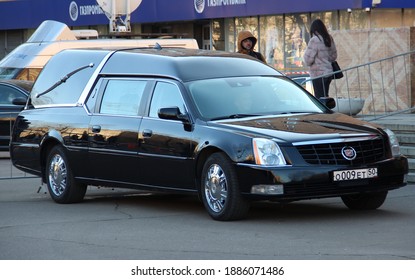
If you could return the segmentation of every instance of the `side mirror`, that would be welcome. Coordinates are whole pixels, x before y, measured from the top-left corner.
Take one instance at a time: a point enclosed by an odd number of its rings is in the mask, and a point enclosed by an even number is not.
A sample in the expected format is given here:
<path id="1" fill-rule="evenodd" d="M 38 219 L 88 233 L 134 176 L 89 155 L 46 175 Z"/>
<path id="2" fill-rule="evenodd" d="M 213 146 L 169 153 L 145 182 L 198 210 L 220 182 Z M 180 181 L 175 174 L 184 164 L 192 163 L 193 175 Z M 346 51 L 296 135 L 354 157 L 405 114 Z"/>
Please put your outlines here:
<path id="1" fill-rule="evenodd" d="M 181 113 L 179 108 L 177 107 L 168 107 L 166 108 L 160 108 L 158 112 L 158 114 L 159 118 L 163 119 L 176 120 L 187 122 L 189 121 L 187 115 Z"/>
<path id="2" fill-rule="evenodd" d="M 21 97 L 19 97 L 12 100 L 12 102 L 13 105 L 18 105 L 25 106 L 27 101 L 27 98 Z"/>
<path id="3" fill-rule="evenodd" d="M 322 97 L 318 99 L 320 100 L 319 101 L 323 104 L 328 108 L 331 109 L 335 108 L 336 104 L 336 102 L 334 98 L 330 97 Z"/>

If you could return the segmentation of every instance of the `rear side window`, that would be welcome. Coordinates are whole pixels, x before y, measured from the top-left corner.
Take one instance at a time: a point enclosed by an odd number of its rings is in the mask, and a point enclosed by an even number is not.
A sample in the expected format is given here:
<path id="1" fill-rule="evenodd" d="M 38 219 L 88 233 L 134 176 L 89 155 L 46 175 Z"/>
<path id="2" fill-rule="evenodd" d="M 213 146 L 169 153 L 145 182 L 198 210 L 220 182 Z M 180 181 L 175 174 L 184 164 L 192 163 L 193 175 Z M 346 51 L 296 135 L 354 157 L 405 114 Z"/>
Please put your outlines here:
<path id="1" fill-rule="evenodd" d="M 92 51 L 70 50 L 64 50 L 51 58 L 41 72 L 36 81 L 31 92 L 31 97 L 32 103 L 35 108 L 40 107 L 67 105 L 76 105 L 89 80 L 100 63 L 104 58 L 108 51 Z"/>
<path id="2" fill-rule="evenodd" d="M 120 115 L 131 116 L 138 116 L 139 108 L 142 96 L 147 83 L 146 81 L 136 80 L 109 80 L 104 91 L 99 112 L 99 113 L 104 114 Z"/>

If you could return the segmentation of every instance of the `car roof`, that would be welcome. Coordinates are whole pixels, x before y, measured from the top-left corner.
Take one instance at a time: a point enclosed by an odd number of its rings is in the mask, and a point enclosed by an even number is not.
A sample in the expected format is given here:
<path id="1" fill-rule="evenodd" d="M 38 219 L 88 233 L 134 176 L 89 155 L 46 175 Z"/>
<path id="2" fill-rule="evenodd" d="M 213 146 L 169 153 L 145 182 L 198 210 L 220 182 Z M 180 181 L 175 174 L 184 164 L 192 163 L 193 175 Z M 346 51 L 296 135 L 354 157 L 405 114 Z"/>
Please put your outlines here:
<path id="1" fill-rule="evenodd" d="M 34 107 L 47 106 L 54 104 L 76 104 L 81 96 L 85 96 L 90 89 L 97 76 L 110 77 L 143 77 L 173 79 L 184 82 L 207 79 L 247 76 L 283 76 L 280 72 L 262 62 L 247 55 L 220 51 L 212 51 L 195 49 L 173 48 L 150 49 L 135 48 L 131 49 L 108 50 L 104 49 L 95 50 L 87 49 L 74 49 L 62 51 L 51 58 L 38 77 L 30 93 L 35 96 L 32 100 Z M 37 95 L 43 95 L 48 94 L 48 98 L 43 98 Z"/>
<path id="2" fill-rule="evenodd" d="M 161 76 L 170 76 L 184 81 L 224 77 L 240 76 L 263 75 L 282 75 L 278 71 L 271 67 L 248 55 L 221 51 L 214 51 L 195 49 L 187 49 L 165 48 L 163 49 L 139 49 L 119 50 L 114 53 L 102 69 L 101 74 L 135 74 Z"/>
<path id="3" fill-rule="evenodd" d="M 283 75 L 273 68 L 248 55 L 241 54 L 222 51 L 213 51 L 196 49 L 174 48 L 132 48 L 115 50 L 107 49 L 78 49 L 64 50 L 51 59 L 58 69 L 66 69 L 66 66 L 78 57 L 84 64 L 94 63 L 92 57 L 96 57 L 98 60 L 105 61 L 105 65 L 100 70 L 100 75 L 144 75 L 175 78 L 184 82 L 194 80 L 225 77 L 263 75 Z M 91 57 L 91 61 L 85 61 L 87 57 Z"/>
<path id="4" fill-rule="evenodd" d="M 33 86 L 34 82 L 32 81 L 23 80 L 9 79 L 0 79 L 0 84 L 4 84 L 14 86 L 19 88 L 28 93 L 30 92 Z"/>

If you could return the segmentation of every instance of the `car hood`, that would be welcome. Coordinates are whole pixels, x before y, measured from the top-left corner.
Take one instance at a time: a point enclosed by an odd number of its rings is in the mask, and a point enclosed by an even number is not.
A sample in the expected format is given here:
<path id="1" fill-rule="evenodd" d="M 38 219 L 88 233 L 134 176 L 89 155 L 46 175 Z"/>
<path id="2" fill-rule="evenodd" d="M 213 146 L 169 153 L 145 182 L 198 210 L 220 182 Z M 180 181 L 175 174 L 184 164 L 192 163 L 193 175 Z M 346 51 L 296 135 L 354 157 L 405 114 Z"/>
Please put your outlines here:
<path id="1" fill-rule="evenodd" d="M 248 118 L 216 121 L 209 124 L 221 129 L 229 129 L 236 133 L 245 134 L 254 137 L 271 137 L 284 142 L 296 142 L 320 140 L 339 139 L 339 138 L 377 136 L 381 133 L 378 129 L 377 125 L 370 123 L 339 113 L 331 114 L 293 114 L 281 116 L 271 116 Z"/>

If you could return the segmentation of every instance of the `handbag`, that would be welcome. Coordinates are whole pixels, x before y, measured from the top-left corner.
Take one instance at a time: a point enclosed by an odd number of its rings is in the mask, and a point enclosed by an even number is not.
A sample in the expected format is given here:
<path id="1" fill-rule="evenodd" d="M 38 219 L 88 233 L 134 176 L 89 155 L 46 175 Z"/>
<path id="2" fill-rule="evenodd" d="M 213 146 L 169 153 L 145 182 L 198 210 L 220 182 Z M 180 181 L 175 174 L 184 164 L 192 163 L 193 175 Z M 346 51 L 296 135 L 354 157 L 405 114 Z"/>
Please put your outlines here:
<path id="1" fill-rule="evenodd" d="M 337 72 L 341 70 L 341 69 L 338 63 L 336 62 L 338 61 L 333 61 L 332 64 L 333 71 L 338 73 L 334 73 L 332 78 L 337 79 L 343 78 L 344 74 L 342 72 Z"/>

